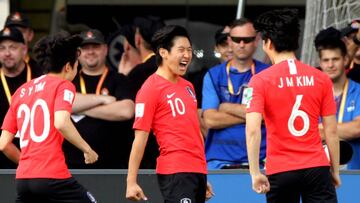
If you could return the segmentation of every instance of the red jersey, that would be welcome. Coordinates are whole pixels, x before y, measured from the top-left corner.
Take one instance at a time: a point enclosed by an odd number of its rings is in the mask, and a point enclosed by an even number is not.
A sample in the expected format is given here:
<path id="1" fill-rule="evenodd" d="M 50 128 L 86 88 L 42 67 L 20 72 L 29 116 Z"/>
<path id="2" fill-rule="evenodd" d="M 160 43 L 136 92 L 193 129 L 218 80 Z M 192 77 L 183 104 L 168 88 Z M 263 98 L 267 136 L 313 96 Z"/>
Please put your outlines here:
<path id="1" fill-rule="evenodd" d="M 54 115 L 56 111 L 63 110 L 71 112 L 75 91 L 74 85 L 69 81 L 60 79 L 56 77 L 44 75 L 28 82 L 24 84 L 17 90 L 13 96 L 11 105 L 6 115 L 2 128 L 14 134 L 18 132 L 20 135 L 20 144 L 21 152 L 20 159 L 16 174 L 16 178 L 20 179 L 25 178 L 47 178 L 62 179 L 71 177 L 66 165 L 62 149 L 62 144 L 64 139 L 60 132 L 54 126 Z"/>
<path id="2" fill-rule="evenodd" d="M 146 80 L 136 96 L 136 102 L 135 119 L 133 129 L 142 130 L 148 132 L 152 129 L 160 148 L 160 154 L 157 160 L 157 167 L 156 172 L 159 174 L 172 174 L 182 172 L 207 173 L 203 139 L 201 135 L 197 112 L 197 102 L 192 84 L 182 78 L 175 84 L 163 78 L 155 73 Z"/>
<path id="3" fill-rule="evenodd" d="M 252 78 L 249 84 L 252 89 L 252 98 L 247 107 L 247 112 L 257 112 L 262 114 L 264 118 L 267 131 L 267 142 L 266 173 L 269 175 L 281 172 L 321 166 L 329 166 L 329 161 L 323 149 L 318 127 L 319 119 L 322 116 L 335 115 L 336 111 L 336 106 L 333 95 L 332 83 L 328 76 L 315 68 L 297 61 L 289 59 L 276 64 L 256 75 Z"/>

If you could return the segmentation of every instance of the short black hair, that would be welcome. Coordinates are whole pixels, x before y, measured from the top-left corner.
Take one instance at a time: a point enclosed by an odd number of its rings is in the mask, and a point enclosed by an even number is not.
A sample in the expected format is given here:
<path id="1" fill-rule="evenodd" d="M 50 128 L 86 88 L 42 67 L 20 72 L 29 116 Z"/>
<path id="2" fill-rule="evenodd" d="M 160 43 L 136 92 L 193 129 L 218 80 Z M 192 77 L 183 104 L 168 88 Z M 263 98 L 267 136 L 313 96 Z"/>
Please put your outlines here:
<path id="1" fill-rule="evenodd" d="M 33 50 L 37 61 L 40 66 L 47 72 L 60 73 L 65 65 L 69 62 L 72 67 L 75 63 L 79 55 L 79 50 L 78 48 L 82 42 L 82 39 L 80 35 L 75 35 L 71 36 L 68 32 L 62 31 L 52 35 L 45 36 L 38 41 L 35 45 Z"/>
<path id="2" fill-rule="evenodd" d="M 266 42 L 269 38 L 272 42 L 276 51 L 278 52 L 291 51 L 295 51 L 298 49 L 299 45 L 300 26 L 299 24 L 298 11 L 295 9 L 282 9 L 280 10 L 275 10 L 264 13 L 257 18 L 254 24 L 256 31 L 261 33 L 262 40 L 263 38 Z"/>
<path id="3" fill-rule="evenodd" d="M 230 26 L 230 29 L 234 29 L 233 28 L 238 26 L 242 26 L 248 23 L 252 24 L 254 23 L 250 20 L 244 17 L 242 17 L 242 18 L 234 20 L 229 26 Z"/>
<path id="4" fill-rule="evenodd" d="M 342 56 L 346 56 L 347 53 L 347 49 L 345 44 L 342 40 L 342 35 L 340 31 L 333 27 L 329 27 L 329 28 L 321 30 L 316 36 L 314 41 L 315 47 L 318 52 L 318 53 L 321 58 L 321 51 L 327 49 L 333 50 L 338 48 L 341 52 Z"/>
<path id="5" fill-rule="evenodd" d="M 170 52 L 171 49 L 174 45 L 174 39 L 177 37 L 187 37 L 191 44 L 191 41 L 189 35 L 187 31 L 184 27 L 176 25 L 168 25 L 158 30 L 154 35 L 152 39 L 153 50 L 155 51 L 156 55 L 156 61 L 158 66 L 162 64 L 162 57 L 160 56 L 159 49 L 162 48 L 166 49 Z"/>

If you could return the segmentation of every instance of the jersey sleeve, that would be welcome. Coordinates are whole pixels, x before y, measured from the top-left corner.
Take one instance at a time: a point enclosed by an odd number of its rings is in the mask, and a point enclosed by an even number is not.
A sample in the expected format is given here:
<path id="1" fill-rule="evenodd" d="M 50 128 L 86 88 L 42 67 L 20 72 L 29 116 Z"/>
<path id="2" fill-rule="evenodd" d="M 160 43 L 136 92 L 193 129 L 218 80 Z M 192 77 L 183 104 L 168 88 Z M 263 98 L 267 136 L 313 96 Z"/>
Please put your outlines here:
<path id="1" fill-rule="evenodd" d="M 247 113 L 253 112 L 257 112 L 263 114 L 264 112 L 264 101 L 265 103 L 264 96 L 264 89 L 265 85 L 262 79 L 256 76 L 255 76 L 253 77 L 252 77 L 249 83 L 249 88 L 247 88 L 246 92 L 248 100 L 247 107 L 246 109 Z"/>
<path id="2" fill-rule="evenodd" d="M 207 72 L 203 79 L 202 100 L 202 107 L 203 111 L 209 109 L 218 109 L 219 105 L 220 105 L 220 101 L 217 95 L 217 93 L 216 91 L 209 72 Z"/>
<path id="3" fill-rule="evenodd" d="M 8 131 L 14 134 L 18 131 L 17 124 L 17 116 L 13 106 L 10 106 L 10 107 L 7 112 L 2 125 L 1 129 L 4 130 Z"/>
<path id="4" fill-rule="evenodd" d="M 333 94 L 333 86 L 331 80 L 327 77 L 325 77 L 325 79 L 323 91 L 323 100 L 321 108 L 321 113 L 319 114 L 323 117 L 324 116 L 335 115 L 336 113 L 336 103 Z"/>
<path id="5" fill-rule="evenodd" d="M 139 91 L 136 97 L 135 106 L 135 120 L 133 125 L 133 129 L 138 130 L 142 130 L 148 132 L 150 132 L 153 121 L 153 119 L 156 109 L 157 101 L 157 97 L 153 89 L 151 89 L 149 85 L 144 85 Z"/>
<path id="6" fill-rule="evenodd" d="M 72 83 L 68 81 L 64 81 L 64 82 L 60 84 L 55 95 L 54 110 L 54 112 L 62 110 L 65 110 L 71 113 L 72 111 L 72 105 L 74 101 L 75 95 L 75 91 L 76 93 L 75 87 Z"/>

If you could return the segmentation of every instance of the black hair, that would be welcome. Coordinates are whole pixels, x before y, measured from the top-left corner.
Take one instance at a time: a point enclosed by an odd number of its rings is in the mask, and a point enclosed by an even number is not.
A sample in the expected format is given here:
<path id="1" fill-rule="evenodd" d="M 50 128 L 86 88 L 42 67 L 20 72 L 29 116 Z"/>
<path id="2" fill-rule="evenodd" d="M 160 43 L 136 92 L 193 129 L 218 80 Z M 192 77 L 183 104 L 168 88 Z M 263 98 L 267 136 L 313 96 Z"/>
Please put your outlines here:
<path id="1" fill-rule="evenodd" d="M 49 35 L 42 38 L 36 43 L 33 49 L 37 63 L 42 67 L 43 67 L 46 73 L 48 72 L 59 73 L 61 72 L 63 67 L 69 62 L 72 67 L 75 63 L 79 55 L 78 47 L 81 45 L 82 39 L 79 35 L 75 35 L 71 36 L 68 32 L 61 31 L 53 35 Z"/>
<path id="2" fill-rule="evenodd" d="M 325 49 L 331 49 L 329 50 L 339 49 L 341 52 L 342 56 L 346 56 L 347 52 L 346 44 L 342 41 L 341 37 L 342 38 L 341 32 L 333 27 L 328 28 L 320 31 L 316 36 L 314 41 L 315 47 L 318 52 L 318 53 L 321 58 L 321 51 Z"/>
<path id="3" fill-rule="evenodd" d="M 262 39 L 266 42 L 269 38 L 273 44 L 276 51 L 279 52 L 290 51 L 294 51 L 298 49 L 299 45 L 300 26 L 299 24 L 298 11 L 295 9 L 283 9 L 279 10 L 275 10 L 264 13 L 257 18 L 254 24 L 256 31 L 261 33 Z"/>
<path id="4" fill-rule="evenodd" d="M 246 18 L 242 17 L 242 18 L 234 20 L 233 23 L 232 21 L 230 25 L 229 25 L 232 30 L 233 28 L 238 26 L 242 26 L 248 23 L 252 24 L 254 23 L 250 20 Z"/>
<path id="5" fill-rule="evenodd" d="M 160 56 L 159 49 L 162 48 L 166 49 L 170 52 L 171 49 L 174 45 L 174 39 L 177 37 L 185 37 L 191 42 L 189 35 L 187 31 L 184 27 L 176 25 L 168 25 L 158 30 L 154 35 L 152 39 L 152 43 L 153 49 L 156 54 L 156 62 L 159 67 L 162 63 L 162 57 Z"/>

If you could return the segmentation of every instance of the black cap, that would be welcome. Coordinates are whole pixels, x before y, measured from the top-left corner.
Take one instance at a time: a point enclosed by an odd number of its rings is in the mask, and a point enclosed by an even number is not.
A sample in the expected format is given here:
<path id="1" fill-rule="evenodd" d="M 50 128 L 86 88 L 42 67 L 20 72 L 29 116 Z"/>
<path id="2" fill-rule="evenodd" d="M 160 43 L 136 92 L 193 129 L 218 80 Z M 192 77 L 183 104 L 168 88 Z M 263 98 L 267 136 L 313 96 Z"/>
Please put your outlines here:
<path id="1" fill-rule="evenodd" d="M 360 24 L 360 19 L 355 19 L 357 20 L 353 20 L 349 25 L 342 29 L 341 28 L 341 33 L 342 37 L 349 36 L 350 34 L 358 31 Z"/>
<path id="2" fill-rule="evenodd" d="M 0 42 L 7 39 L 10 40 L 17 42 L 19 42 L 25 44 L 25 42 L 22 33 L 17 29 L 13 27 L 5 27 L 4 29 L 0 31 Z"/>
<path id="3" fill-rule="evenodd" d="M 136 17 L 134 20 L 134 26 L 138 28 L 141 35 L 146 42 L 150 44 L 153 36 L 156 31 L 165 26 L 164 22 L 158 17 L 152 16 L 149 16 L 145 17 Z"/>
<path id="4" fill-rule="evenodd" d="M 129 43 L 129 44 L 135 48 L 136 47 L 135 44 L 135 30 L 134 26 L 130 25 L 131 24 L 127 24 L 123 26 L 122 26 L 120 31 L 121 35 L 123 35 Z"/>
<path id="5" fill-rule="evenodd" d="M 85 31 L 80 34 L 83 40 L 83 43 L 82 41 L 81 45 L 88 44 L 105 44 L 105 40 L 103 35 L 99 30 L 95 29 L 91 29 L 87 31 Z"/>
<path id="6" fill-rule="evenodd" d="M 30 22 L 28 18 L 25 14 L 19 12 L 15 12 L 11 14 L 7 17 L 5 24 L 5 27 L 20 26 L 20 27 L 29 28 L 30 26 Z"/>
<path id="7" fill-rule="evenodd" d="M 222 29 L 217 30 L 215 34 L 215 41 L 216 45 L 223 44 L 225 41 L 226 43 L 227 38 L 229 33 L 227 33 L 223 32 L 224 28 L 220 28 Z"/>

